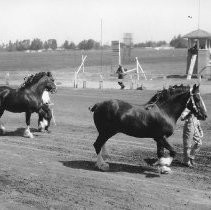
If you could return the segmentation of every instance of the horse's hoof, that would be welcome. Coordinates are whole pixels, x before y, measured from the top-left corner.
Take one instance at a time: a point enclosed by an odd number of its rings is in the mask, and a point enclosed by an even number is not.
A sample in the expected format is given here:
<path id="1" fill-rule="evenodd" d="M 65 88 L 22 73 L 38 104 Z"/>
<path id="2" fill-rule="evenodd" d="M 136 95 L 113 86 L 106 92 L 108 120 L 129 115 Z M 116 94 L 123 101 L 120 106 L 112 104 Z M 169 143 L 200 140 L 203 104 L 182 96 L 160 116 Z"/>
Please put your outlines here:
<path id="1" fill-rule="evenodd" d="M 24 137 L 29 138 L 34 138 L 33 134 L 27 131 L 24 133 Z"/>
<path id="2" fill-rule="evenodd" d="M 173 160 L 173 158 L 172 157 L 168 157 L 166 158 L 162 158 L 164 159 L 160 158 L 162 159 L 160 163 L 161 165 L 162 167 L 162 165 L 169 166 L 170 166 Z"/>
<path id="3" fill-rule="evenodd" d="M 6 133 L 6 130 L 4 126 L 2 124 L 0 127 L 0 134 L 3 135 Z"/>
<path id="4" fill-rule="evenodd" d="M 100 170 L 105 171 L 109 171 L 109 164 L 105 163 L 101 164 L 96 163 L 96 165 Z"/>
<path id="5" fill-rule="evenodd" d="M 159 172 L 162 174 L 169 174 L 173 171 L 170 169 L 170 167 L 165 166 L 161 166 L 160 168 L 159 166 Z"/>
<path id="6" fill-rule="evenodd" d="M 170 157 L 165 158 L 163 157 L 161 158 L 152 165 L 154 166 L 158 166 L 156 165 L 165 166 L 170 166 L 173 160 L 173 159 L 174 158 Z"/>

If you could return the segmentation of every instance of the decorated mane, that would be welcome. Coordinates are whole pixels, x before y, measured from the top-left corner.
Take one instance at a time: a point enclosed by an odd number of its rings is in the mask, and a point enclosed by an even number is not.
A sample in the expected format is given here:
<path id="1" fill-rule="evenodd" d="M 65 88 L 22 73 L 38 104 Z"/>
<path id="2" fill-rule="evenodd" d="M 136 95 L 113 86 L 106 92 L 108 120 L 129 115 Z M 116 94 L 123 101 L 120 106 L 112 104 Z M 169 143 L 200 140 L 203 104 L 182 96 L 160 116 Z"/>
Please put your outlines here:
<path id="1" fill-rule="evenodd" d="M 33 74 L 29 76 L 24 78 L 24 82 L 25 83 L 21 84 L 20 89 L 28 88 L 29 87 L 37 83 L 41 78 L 45 76 L 52 77 L 52 76 L 51 72 L 41 72 L 37 73 L 33 75 Z"/>
<path id="2" fill-rule="evenodd" d="M 146 107 L 156 104 L 161 103 L 165 101 L 174 95 L 175 97 L 175 95 L 187 92 L 189 89 L 190 91 L 190 85 L 186 86 L 182 84 L 180 85 L 169 86 L 169 88 L 168 89 L 164 88 L 162 89 L 164 90 L 158 90 L 156 94 L 147 102 L 145 106 L 148 106 Z"/>

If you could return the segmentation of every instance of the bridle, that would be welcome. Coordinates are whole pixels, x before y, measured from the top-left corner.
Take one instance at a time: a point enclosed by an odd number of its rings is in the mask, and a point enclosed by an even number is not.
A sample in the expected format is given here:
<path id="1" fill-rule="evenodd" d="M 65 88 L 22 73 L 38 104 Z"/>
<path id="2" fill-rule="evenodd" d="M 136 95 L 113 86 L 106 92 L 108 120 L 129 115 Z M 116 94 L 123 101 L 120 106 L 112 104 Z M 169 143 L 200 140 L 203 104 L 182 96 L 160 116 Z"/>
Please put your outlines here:
<path id="1" fill-rule="evenodd" d="M 201 93 L 195 93 L 193 94 L 192 89 L 191 87 L 190 92 L 190 97 L 187 102 L 186 105 L 186 109 L 188 104 L 190 101 L 191 101 L 193 108 L 196 114 L 199 115 L 199 110 L 196 105 L 195 101 L 193 97 L 194 97 L 194 95 L 199 95 L 199 97 L 205 111 L 206 113 L 207 111 L 207 110 L 203 100 L 200 94 Z"/>

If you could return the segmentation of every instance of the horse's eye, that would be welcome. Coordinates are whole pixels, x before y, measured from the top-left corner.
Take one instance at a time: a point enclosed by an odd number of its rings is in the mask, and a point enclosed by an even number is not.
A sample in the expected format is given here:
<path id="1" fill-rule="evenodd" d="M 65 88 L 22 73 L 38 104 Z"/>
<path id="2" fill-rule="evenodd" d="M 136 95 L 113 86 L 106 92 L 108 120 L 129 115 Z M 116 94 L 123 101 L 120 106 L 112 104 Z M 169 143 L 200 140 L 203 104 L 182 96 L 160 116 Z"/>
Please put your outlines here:
<path id="1" fill-rule="evenodd" d="M 199 98 L 195 98 L 195 102 L 198 103 L 200 102 L 200 99 Z"/>

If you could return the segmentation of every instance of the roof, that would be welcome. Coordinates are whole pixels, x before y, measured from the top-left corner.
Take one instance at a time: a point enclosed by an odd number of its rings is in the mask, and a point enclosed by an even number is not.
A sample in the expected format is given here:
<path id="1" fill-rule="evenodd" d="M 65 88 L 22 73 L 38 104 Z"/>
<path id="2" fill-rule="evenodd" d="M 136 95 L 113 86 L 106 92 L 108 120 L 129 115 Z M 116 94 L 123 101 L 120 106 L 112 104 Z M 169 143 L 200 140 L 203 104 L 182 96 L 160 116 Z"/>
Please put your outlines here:
<path id="1" fill-rule="evenodd" d="M 211 33 L 208 32 L 200 29 L 193 31 L 183 36 L 183 38 L 207 38 L 211 39 Z"/>

